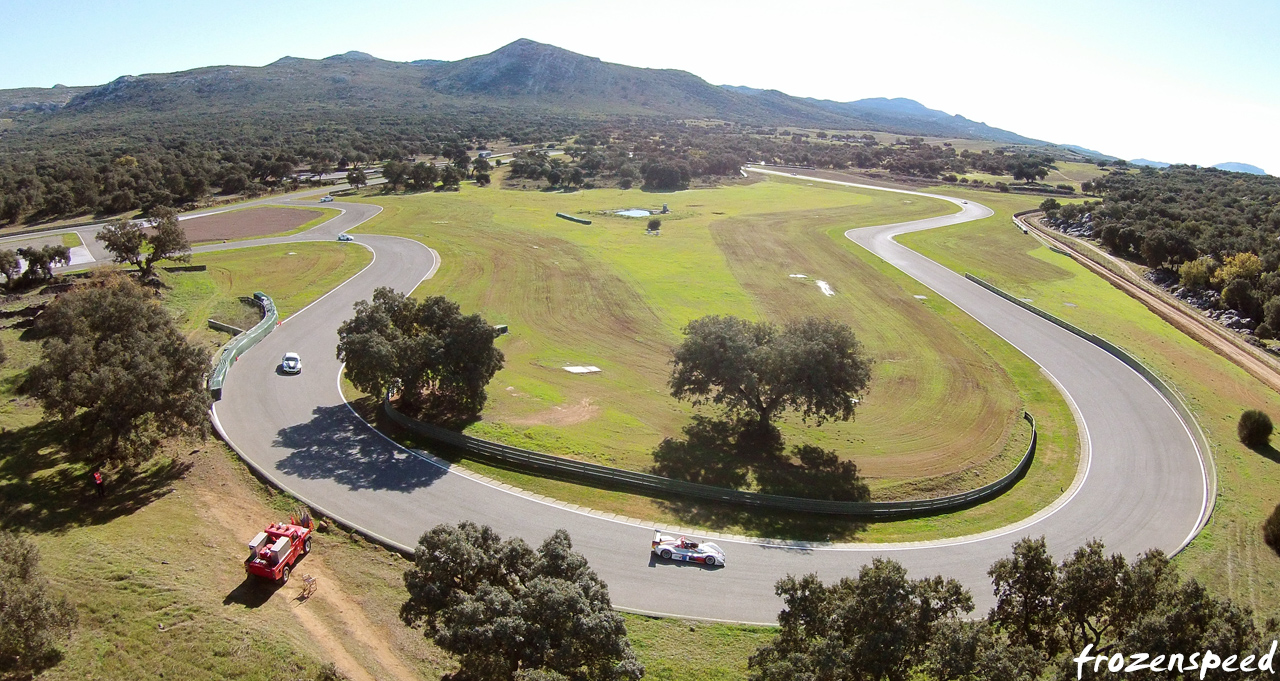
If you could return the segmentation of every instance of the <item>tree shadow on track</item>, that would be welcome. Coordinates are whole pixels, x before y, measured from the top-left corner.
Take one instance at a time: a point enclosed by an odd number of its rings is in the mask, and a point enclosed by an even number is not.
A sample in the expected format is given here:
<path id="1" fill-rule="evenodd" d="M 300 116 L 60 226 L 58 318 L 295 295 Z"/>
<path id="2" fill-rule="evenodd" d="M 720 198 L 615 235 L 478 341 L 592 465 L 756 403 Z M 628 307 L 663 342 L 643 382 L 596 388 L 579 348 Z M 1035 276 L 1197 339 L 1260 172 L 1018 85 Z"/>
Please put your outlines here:
<path id="1" fill-rule="evenodd" d="M 279 430 L 273 445 L 292 451 L 275 465 L 283 473 L 305 479 L 329 479 L 344 485 L 352 490 L 367 489 L 405 492 L 430 485 L 445 475 L 445 470 L 418 457 L 397 446 L 353 415 L 346 405 L 315 408 L 311 421 Z"/>

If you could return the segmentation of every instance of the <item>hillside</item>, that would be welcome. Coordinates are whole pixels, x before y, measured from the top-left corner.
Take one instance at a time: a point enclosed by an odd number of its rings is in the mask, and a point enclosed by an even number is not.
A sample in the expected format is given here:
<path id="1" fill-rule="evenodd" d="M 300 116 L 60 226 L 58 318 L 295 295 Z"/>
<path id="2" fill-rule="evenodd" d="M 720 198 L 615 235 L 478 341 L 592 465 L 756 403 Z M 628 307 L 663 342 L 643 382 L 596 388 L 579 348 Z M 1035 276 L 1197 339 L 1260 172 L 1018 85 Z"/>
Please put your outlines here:
<path id="1" fill-rule="evenodd" d="M 1214 165 L 1213 168 L 1221 170 L 1259 175 L 1265 175 L 1268 173 L 1261 168 L 1250 164 L 1234 162 L 1225 162 Z"/>
<path id="2" fill-rule="evenodd" d="M 776 91 L 718 87 L 686 71 L 627 67 L 529 40 L 519 40 L 488 54 L 450 62 L 426 59 L 396 63 L 355 51 L 318 60 L 287 57 L 262 67 L 214 66 L 174 73 L 123 76 L 98 87 L 0 90 L 0 106 L 16 109 L 14 133 L 73 135 L 82 130 L 124 134 L 141 122 L 179 120 L 216 128 L 213 133 L 233 128 L 240 121 L 285 115 L 296 121 L 313 122 L 324 112 L 336 112 L 353 123 L 386 115 L 437 120 L 476 113 L 530 120 L 545 114 L 574 118 L 641 117 L 665 120 L 708 118 L 760 125 L 808 125 L 842 129 L 880 130 L 900 134 L 964 137 L 1034 145 L 1044 143 L 928 108 L 910 100 L 875 99 L 844 103 L 798 98 Z"/>
<path id="3" fill-rule="evenodd" d="M 931 109 L 911 99 L 899 98 L 872 98 L 848 102 L 835 102 L 827 100 L 806 100 L 825 110 L 844 115 L 874 121 L 887 128 L 897 128 L 891 132 L 911 132 L 933 136 L 983 139 L 1014 144 L 1033 145 L 1045 145 L 1045 142 L 970 120 L 960 115 L 950 115 L 942 111 Z"/>

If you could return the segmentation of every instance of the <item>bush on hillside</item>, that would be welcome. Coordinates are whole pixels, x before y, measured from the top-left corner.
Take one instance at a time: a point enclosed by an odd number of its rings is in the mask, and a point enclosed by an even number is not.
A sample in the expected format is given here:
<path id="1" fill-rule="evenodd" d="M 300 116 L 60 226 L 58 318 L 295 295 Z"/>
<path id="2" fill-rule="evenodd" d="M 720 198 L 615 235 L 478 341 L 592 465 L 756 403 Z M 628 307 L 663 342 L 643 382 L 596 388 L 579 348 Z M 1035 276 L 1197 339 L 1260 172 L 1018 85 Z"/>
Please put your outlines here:
<path id="1" fill-rule="evenodd" d="M 0 678 L 27 678 L 57 663 L 62 657 L 56 644 L 75 624 L 76 612 L 66 599 L 47 593 L 47 582 L 39 570 L 39 557 L 37 547 L 29 539 L 0 530 L 0 615 L 0 674 Z"/>
<path id="2" fill-rule="evenodd" d="M 1276 507 L 1263 525 L 1263 532 L 1264 540 L 1268 546 L 1272 548 L 1277 554 L 1280 554 L 1280 503 Z"/>
<path id="3" fill-rule="evenodd" d="M 1273 425 L 1269 416 L 1264 412 L 1257 410 L 1247 410 L 1241 416 L 1238 423 L 1238 436 L 1240 441 L 1248 447 L 1262 447 L 1268 444 L 1273 431 Z"/>

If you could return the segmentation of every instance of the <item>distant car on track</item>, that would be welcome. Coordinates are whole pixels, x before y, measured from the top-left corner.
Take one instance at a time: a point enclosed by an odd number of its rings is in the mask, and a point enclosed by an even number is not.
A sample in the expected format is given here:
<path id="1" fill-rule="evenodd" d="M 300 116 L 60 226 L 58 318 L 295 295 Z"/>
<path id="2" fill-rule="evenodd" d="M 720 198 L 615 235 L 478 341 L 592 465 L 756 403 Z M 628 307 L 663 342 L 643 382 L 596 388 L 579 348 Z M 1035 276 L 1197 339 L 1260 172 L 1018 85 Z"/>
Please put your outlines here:
<path id="1" fill-rule="evenodd" d="M 966 200 L 962 200 L 962 204 L 968 204 L 968 201 Z"/>
<path id="2" fill-rule="evenodd" d="M 695 542 L 684 537 L 677 538 L 665 535 L 655 531 L 651 549 L 652 553 L 664 559 L 700 563 L 710 566 L 725 565 L 725 554 L 716 544 L 705 542 Z"/>
<path id="3" fill-rule="evenodd" d="M 350 242 L 354 240 L 353 237 L 347 234 L 343 233 L 338 235 L 337 240 L 341 242 Z"/>
<path id="4" fill-rule="evenodd" d="M 325 203 L 334 201 L 334 198 L 331 196 L 325 196 L 320 199 L 319 203 Z"/>
<path id="5" fill-rule="evenodd" d="M 290 352 L 284 355 L 281 362 L 281 369 L 284 373 L 293 374 L 299 374 L 301 371 L 301 360 L 297 353 Z"/>

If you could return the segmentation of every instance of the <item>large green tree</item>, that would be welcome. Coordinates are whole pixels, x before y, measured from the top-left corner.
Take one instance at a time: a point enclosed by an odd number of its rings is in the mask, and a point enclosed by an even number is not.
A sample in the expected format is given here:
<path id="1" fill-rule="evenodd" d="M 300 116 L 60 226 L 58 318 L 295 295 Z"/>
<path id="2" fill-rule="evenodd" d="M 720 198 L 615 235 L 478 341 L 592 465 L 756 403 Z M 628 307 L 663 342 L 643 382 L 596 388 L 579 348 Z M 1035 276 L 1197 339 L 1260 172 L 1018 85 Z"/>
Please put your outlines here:
<path id="1" fill-rule="evenodd" d="M 401 609 L 401 619 L 410 626 L 425 626 L 425 634 L 458 659 L 460 669 L 444 678 L 454 681 L 528 681 L 562 679 L 569 681 L 617 681 L 642 678 L 644 670 L 631 651 L 622 617 L 612 610 L 607 587 L 590 568 L 583 556 L 573 551 L 569 535 L 559 529 L 535 551 L 519 538 L 503 540 L 491 528 L 464 522 L 456 526 L 440 525 L 422 535 L 415 550 L 413 567 L 404 574 L 409 597 Z"/>
<path id="2" fill-rule="evenodd" d="M 758 650 L 748 662 L 752 681 L 808 681 L 812 680 L 903 681 L 912 678 L 912 670 L 923 663 L 927 646 L 939 626 L 973 609 L 972 597 L 958 582 L 937 577 L 911 580 L 902 566 L 893 560 L 877 558 L 861 569 L 856 579 L 845 578 L 832 585 L 824 585 L 814 574 L 799 578 L 789 576 L 777 582 L 776 593 L 784 600 L 784 609 L 778 617 L 781 630 L 775 639 Z"/>
<path id="3" fill-rule="evenodd" d="M 110 222 L 96 237 L 113 256 L 115 262 L 132 265 L 138 268 L 143 278 L 153 276 L 156 263 L 162 261 L 191 262 L 191 247 L 185 232 L 179 223 L 177 212 L 170 208 L 159 207 L 152 210 L 152 216 L 143 222 L 121 218 Z"/>
<path id="4" fill-rule="evenodd" d="M 683 329 L 687 337 L 674 352 L 674 367 L 670 382 L 673 397 L 690 400 L 696 405 L 708 402 L 719 405 L 734 414 L 750 413 L 762 423 L 768 423 L 786 408 L 799 411 L 805 419 L 815 418 L 819 424 L 828 419 L 849 420 L 854 416 L 856 401 L 868 387 L 871 363 L 850 327 L 830 319 L 808 318 L 780 328 L 770 322 L 753 322 L 730 316 L 709 316 L 692 321 Z"/>
<path id="5" fill-rule="evenodd" d="M 989 616 L 991 620 L 1009 633 L 1010 639 L 1016 644 L 1027 645 L 1054 655 L 1061 647 L 1061 637 L 1058 625 L 1061 615 L 1054 597 L 1057 580 L 1057 567 L 1047 548 L 1047 541 L 1042 537 L 1037 539 L 1025 538 L 1014 545 L 1012 556 L 996 562 L 988 572 L 993 582 L 998 603 Z"/>
<path id="6" fill-rule="evenodd" d="M 56 645 L 59 638 L 65 635 L 76 620 L 76 613 L 66 600 L 48 593 L 46 581 L 40 573 L 38 549 L 30 540 L 6 531 L 0 531 L 0 678 L 25 678 L 57 662 L 61 655 Z"/>
<path id="7" fill-rule="evenodd" d="M 95 277 L 53 301 L 36 322 L 35 333 L 44 337 L 41 361 L 29 372 L 25 385 L 47 413 L 63 421 L 66 427 L 60 430 L 75 451 L 91 457 L 122 461 L 137 460 L 153 454 L 162 437 L 187 432 L 207 433 L 210 400 L 203 381 L 210 362 L 208 351 L 188 341 L 150 291 L 123 275 L 107 275 Z"/>
<path id="8" fill-rule="evenodd" d="M 12 287 L 20 273 L 20 263 L 18 253 L 11 249 L 0 249 L 0 272 L 5 278 L 5 283 L 7 287 Z"/>
<path id="9" fill-rule="evenodd" d="M 414 190 L 423 190 L 432 188 L 434 184 L 439 178 L 439 171 L 434 165 L 423 162 L 418 162 L 411 167 L 408 172 L 408 181 Z"/>
<path id="10" fill-rule="evenodd" d="M 70 249 L 64 245 L 44 245 L 18 248 L 16 254 L 26 262 L 26 270 L 23 274 L 24 278 L 36 280 L 46 280 L 52 278 L 54 267 L 70 265 Z"/>
<path id="11" fill-rule="evenodd" d="M 1100 541 L 1088 542 L 1059 564 L 1050 555 L 1043 539 L 1022 539 L 1014 545 L 1012 557 L 998 561 L 991 569 L 998 604 L 985 619 L 966 621 L 959 616 L 972 607 L 967 593 L 957 584 L 937 578 L 911 581 L 898 564 L 878 558 L 855 579 L 824 586 L 815 576 L 780 580 L 777 590 L 784 601 L 778 637 L 758 650 L 749 663 L 751 678 L 761 681 L 891 681 L 901 679 L 944 681 L 1042 681 L 1046 679 L 1102 678 L 1108 673 L 1092 674 L 1096 655 L 1103 667 L 1117 654 L 1135 663 L 1134 653 L 1144 653 L 1175 666 L 1173 655 L 1179 655 L 1184 668 L 1191 653 L 1212 650 L 1222 658 L 1232 655 L 1259 660 L 1276 636 L 1274 619 L 1260 632 L 1249 609 L 1214 597 L 1194 579 L 1184 581 L 1165 554 L 1152 550 L 1130 563 L 1118 555 L 1107 555 Z M 1228 679 L 1244 677 L 1218 668 L 1186 675 L 1177 671 L 1134 673 L 1133 678 L 1170 681 L 1187 678 Z"/>
<path id="12" fill-rule="evenodd" d="M 480 413 L 487 398 L 485 387 L 503 365 L 504 355 L 493 343 L 500 334 L 478 314 L 463 315 L 458 305 L 438 295 L 418 301 L 388 288 L 378 288 L 370 301 L 358 301 L 355 306 L 356 315 L 339 328 L 338 358 L 346 363 L 346 374 L 355 386 L 371 394 L 381 395 L 393 387 L 412 405 L 430 409 L 444 415 L 463 417 Z"/>
<path id="13" fill-rule="evenodd" d="M 349 170 L 345 178 L 348 185 L 359 190 L 360 187 L 368 184 L 367 176 L 363 170 L 358 168 L 354 168 Z"/>

